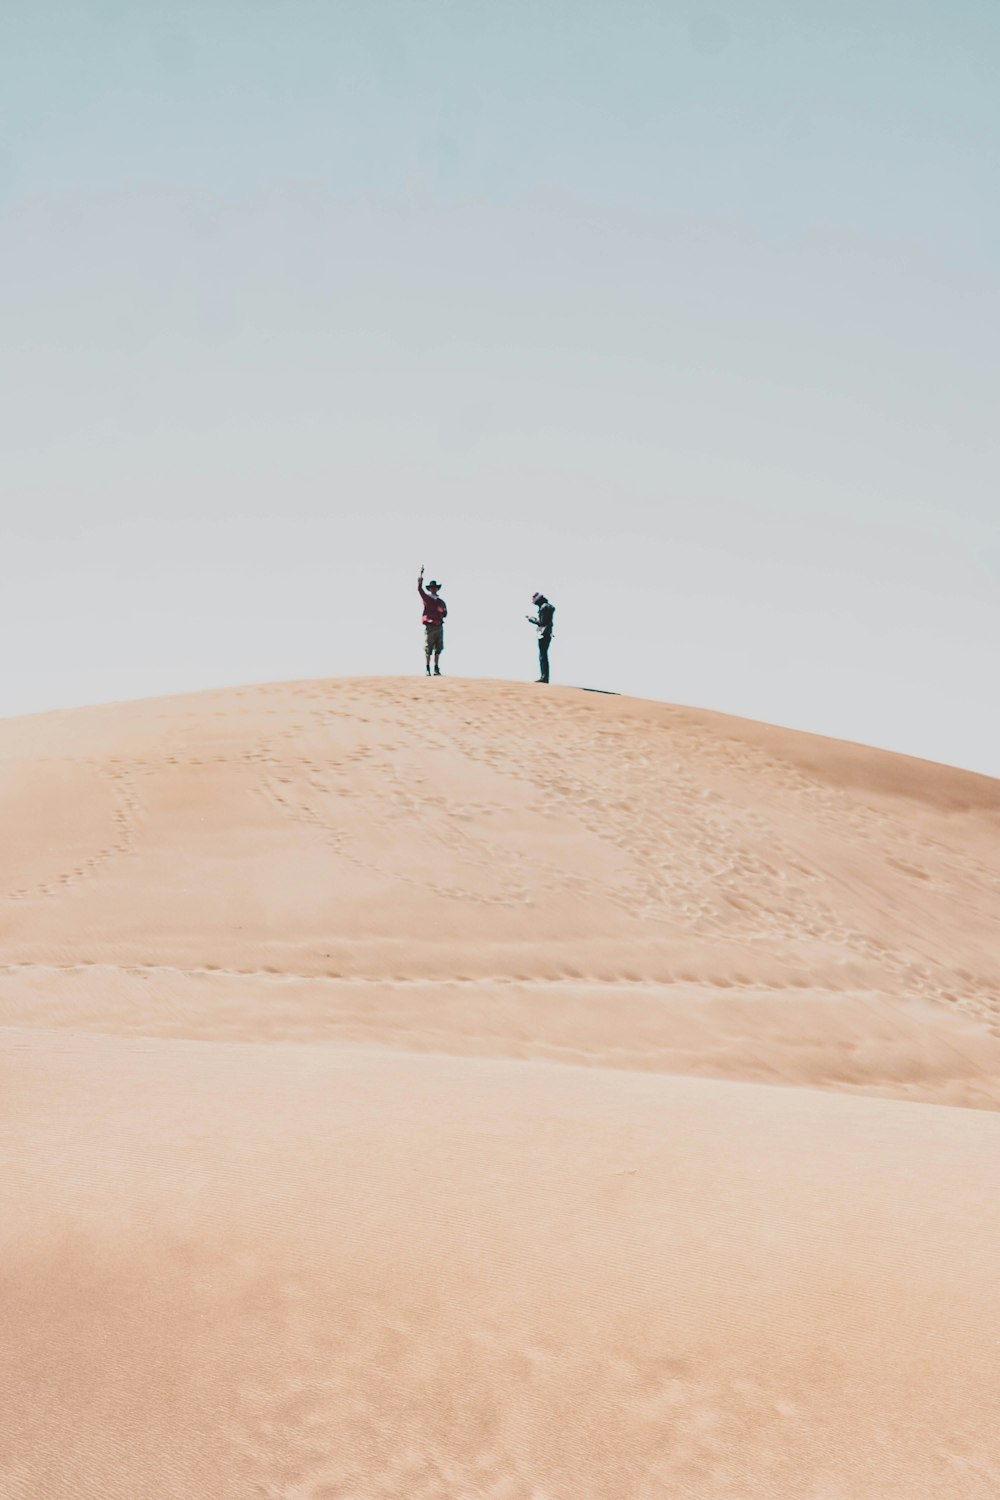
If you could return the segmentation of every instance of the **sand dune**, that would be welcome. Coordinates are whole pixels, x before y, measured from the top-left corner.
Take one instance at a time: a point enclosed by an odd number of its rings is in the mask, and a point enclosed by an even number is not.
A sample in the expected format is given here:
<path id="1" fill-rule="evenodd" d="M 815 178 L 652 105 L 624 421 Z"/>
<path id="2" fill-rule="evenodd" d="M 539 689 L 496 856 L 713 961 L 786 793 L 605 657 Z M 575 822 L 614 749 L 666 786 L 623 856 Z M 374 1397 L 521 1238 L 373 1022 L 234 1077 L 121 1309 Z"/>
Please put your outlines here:
<path id="1" fill-rule="evenodd" d="M 279 685 L 33 717 L 0 725 L 0 1053 L 4 1212 L 0 1220 L 0 1495 L 198 1500 L 612 1500 L 883 1500 L 1000 1495 L 995 1402 L 1000 1362 L 1000 783 L 947 768 L 701 712 L 559 689 L 392 679 Z"/>

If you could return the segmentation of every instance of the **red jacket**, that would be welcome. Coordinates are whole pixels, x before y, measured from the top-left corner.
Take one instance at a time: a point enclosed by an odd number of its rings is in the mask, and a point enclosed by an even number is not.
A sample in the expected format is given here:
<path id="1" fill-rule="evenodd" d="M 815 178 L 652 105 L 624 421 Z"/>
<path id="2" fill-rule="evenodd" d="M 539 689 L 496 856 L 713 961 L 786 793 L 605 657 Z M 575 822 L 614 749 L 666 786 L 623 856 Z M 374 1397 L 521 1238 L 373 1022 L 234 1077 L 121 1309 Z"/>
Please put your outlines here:
<path id="1" fill-rule="evenodd" d="M 423 601 L 424 609 L 422 623 L 426 625 L 431 624 L 435 625 L 443 622 L 447 615 L 447 607 L 444 600 L 439 596 L 425 591 L 422 584 L 418 582 L 418 590 Z"/>

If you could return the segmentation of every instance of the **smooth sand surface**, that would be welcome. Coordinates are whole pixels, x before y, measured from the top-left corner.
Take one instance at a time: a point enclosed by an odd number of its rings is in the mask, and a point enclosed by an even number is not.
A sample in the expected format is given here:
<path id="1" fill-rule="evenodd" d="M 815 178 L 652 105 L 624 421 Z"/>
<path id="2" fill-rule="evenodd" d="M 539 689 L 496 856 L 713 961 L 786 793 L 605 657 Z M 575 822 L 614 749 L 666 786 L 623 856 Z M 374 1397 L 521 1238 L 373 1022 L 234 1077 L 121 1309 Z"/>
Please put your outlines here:
<path id="1" fill-rule="evenodd" d="M 0 1497 L 9 1500 L 615 1500 L 997 1500 L 1000 1472 L 1000 782 L 939 766 L 711 714 L 564 689 L 491 683 L 386 679 L 279 685 L 33 717 L 0 725 Z"/>

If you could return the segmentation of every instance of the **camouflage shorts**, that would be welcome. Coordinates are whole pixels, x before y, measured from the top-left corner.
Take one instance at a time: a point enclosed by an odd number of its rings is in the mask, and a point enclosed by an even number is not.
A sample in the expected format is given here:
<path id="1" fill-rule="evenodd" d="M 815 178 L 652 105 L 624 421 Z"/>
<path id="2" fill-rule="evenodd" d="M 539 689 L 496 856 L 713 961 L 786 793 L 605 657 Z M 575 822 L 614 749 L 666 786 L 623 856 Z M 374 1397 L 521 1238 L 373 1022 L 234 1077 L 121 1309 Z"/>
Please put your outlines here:
<path id="1" fill-rule="evenodd" d="M 427 654 L 439 654 L 443 649 L 443 623 L 425 624 L 425 638 L 426 644 L 425 649 Z"/>

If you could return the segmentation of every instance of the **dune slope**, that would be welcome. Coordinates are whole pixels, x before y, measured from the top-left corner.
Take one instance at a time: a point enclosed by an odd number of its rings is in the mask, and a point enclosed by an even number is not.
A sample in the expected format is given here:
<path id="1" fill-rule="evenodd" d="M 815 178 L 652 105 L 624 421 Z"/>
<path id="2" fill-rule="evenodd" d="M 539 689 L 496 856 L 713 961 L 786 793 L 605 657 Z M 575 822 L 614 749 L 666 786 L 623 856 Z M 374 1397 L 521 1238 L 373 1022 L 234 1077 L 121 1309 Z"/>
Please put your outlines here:
<path id="1" fill-rule="evenodd" d="M 986 1497 L 1000 1493 L 994 1397 L 1000 1372 L 1000 784 L 963 772 L 701 712 L 561 689 L 392 679 L 279 685 L 33 717 L 0 725 L 0 1054 L 4 1216 L 0 1220 L 0 1495 L 300 1500 L 689 1496 L 712 1500 Z"/>

